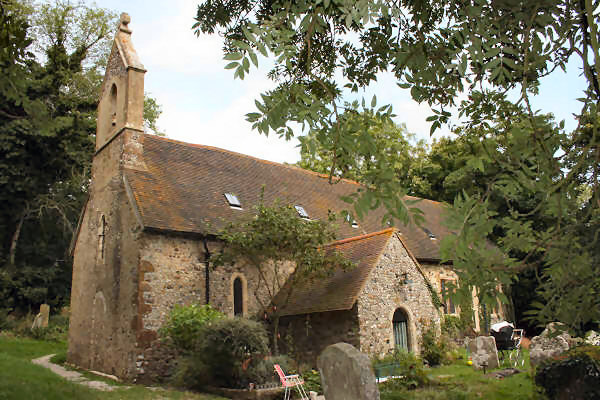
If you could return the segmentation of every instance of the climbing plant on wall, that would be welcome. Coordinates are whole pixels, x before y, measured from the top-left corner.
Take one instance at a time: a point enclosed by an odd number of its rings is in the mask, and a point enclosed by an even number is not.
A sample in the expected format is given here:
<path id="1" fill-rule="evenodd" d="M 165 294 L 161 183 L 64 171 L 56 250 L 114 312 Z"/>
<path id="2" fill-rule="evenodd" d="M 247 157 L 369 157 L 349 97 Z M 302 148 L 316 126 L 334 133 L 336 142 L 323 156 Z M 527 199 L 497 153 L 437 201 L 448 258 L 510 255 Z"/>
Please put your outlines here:
<path id="1" fill-rule="evenodd" d="M 335 239 L 335 233 L 330 221 L 310 220 L 300 218 L 297 211 L 293 206 L 278 201 L 268 206 L 262 198 L 255 208 L 255 214 L 251 219 L 230 223 L 219 232 L 218 236 L 224 243 L 223 251 L 213 255 L 212 260 L 216 267 L 238 263 L 249 266 L 252 274 L 258 277 L 253 295 L 262 310 L 261 314 L 268 316 L 272 322 L 274 351 L 278 353 L 278 328 L 280 312 L 293 292 L 294 283 L 300 280 L 317 277 L 339 268 L 351 268 L 353 264 L 336 251 L 324 251 L 324 246 Z M 290 264 L 295 270 L 294 275 L 289 273 Z M 285 284 L 286 290 L 282 291 Z"/>

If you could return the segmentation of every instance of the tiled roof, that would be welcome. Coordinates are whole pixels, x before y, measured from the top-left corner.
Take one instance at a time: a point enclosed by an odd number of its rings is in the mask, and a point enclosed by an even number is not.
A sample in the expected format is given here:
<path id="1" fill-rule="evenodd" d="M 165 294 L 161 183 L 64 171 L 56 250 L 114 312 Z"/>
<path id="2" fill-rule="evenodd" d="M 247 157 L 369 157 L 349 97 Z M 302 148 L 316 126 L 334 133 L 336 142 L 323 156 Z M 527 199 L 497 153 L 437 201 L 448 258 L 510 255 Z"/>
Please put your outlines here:
<path id="1" fill-rule="evenodd" d="M 371 271 L 377 264 L 379 258 L 394 232 L 394 227 L 385 230 L 335 242 L 331 246 L 343 254 L 356 266 L 346 271 L 338 269 L 328 276 L 311 279 L 307 278 L 300 280 L 296 283 L 289 285 L 290 280 L 276 298 L 276 303 L 282 302 L 280 311 L 282 316 L 341 310 L 347 310 L 352 308 Z"/>
<path id="2" fill-rule="evenodd" d="M 144 135 L 144 160 L 148 171 L 126 170 L 126 176 L 132 190 L 144 227 L 171 231 L 201 233 L 216 233 L 225 221 L 231 221 L 253 212 L 253 205 L 258 203 L 263 186 L 265 201 L 269 204 L 277 198 L 295 205 L 301 205 L 312 219 L 327 219 L 329 210 L 339 212 L 350 207 L 339 198 L 355 192 L 361 186 L 354 181 L 342 180 L 330 185 L 326 176 L 292 166 L 275 163 L 212 147 L 185 143 L 152 135 Z M 418 260 L 439 260 L 439 240 L 449 232 L 442 224 L 443 204 L 428 200 L 423 200 L 414 205 L 424 212 L 426 221 L 423 225 L 436 235 L 437 240 L 432 240 L 420 227 L 397 225 L 404 241 Z M 387 228 L 381 221 L 385 211 L 381 208 L 372 211 L 354 228 L 346 223 L 340 223 L 338 230 L 338 239 L 353 237 Z M 230 208 L 224 193 L 232 193 L 241 201 L 242 210 Z"/>

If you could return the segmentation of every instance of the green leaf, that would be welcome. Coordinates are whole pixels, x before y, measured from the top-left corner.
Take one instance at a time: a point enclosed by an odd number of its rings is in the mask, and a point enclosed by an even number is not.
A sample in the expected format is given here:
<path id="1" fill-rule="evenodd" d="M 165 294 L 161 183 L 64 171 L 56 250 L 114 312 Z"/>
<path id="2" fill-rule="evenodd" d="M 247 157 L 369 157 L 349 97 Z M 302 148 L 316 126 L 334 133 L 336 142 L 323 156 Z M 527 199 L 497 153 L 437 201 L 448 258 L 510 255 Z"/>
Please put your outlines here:
<path id="1" fill-rule="evenodd" d="M 233 52 L 235 53 L 229 53 L 225 55 L 224 60 L 238 60 L 242 58 L 242 54 L 238 52 Z"/>
<path id="2" fill-rule="evenodd" d="M 257 55 L 253 52 L 249 52 L 249 56 L 251 60 L 254 65 L 254 66 L 258 67 L 258 62 Z"/>
<path id="3" fill-rule="evenodd" d="M 239 66 L 239 63 L 237 62 L 232 62 L 228 64 L 225 67 L 225 69 L 231 69 L 235 68 Z"/>

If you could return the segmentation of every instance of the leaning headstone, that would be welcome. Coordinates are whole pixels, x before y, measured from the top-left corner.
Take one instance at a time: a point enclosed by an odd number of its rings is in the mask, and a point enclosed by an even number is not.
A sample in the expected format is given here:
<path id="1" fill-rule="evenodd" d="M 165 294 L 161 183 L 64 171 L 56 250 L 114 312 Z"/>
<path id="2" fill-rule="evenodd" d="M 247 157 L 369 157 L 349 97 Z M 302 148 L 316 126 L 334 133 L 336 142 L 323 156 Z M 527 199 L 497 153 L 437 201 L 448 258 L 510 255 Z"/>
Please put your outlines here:
<path id="1" fill-rule="evenodd" d="M 490 336 L 480 336 L 470 340 L 467 345 L 469 354 L 470 354 L 473 365 L 476 369 L 484 369 L 482 368 L 491 369 L 498 368 L 499 366 L 498 354 L 494 337 Z"/>
<path id="2" fill-rule="evenodd" d="M 570 335 L 565 330 L 561 330 L 561 323 L 550 323 L 542 333 L 531 340 L 530 349 L 530 362 L 532 366 L 534 366 L 545 360 L 556 356 L 568 350 L 569 350 L 572 339 Z"/>
<path id="3" fill-rule="evenodd" d="M 46 327 L 48 326 L 50 310 L 50 306 L 47 304 L 42 304 L 40 307 L 41 321 L 41 325 L 42 327 Z"/>
<path id="4" fill-rule="evenodd" d="M 380 396 L 379 392 L 369 358 L 351 345 L 346 343 L 338 343 L 329 346 L 324 350 L 318 358 L 317 363 L 320 372 L 325 399 L 329 400 L 379 400 Z"/>
<path id="5" fill-rule="evenodd" d="M 42 317 L 40 313 L 38 313 L 34 319 L 34 320 L 31 327 L 32 330 L 38 328 L 42 327 L 41 326 L 42 321 Z"/>
<path id="6" fill-rule="evenodd" d="M 40 307 L 40 311 L 36 316 L 34 320 L 32 326 L 31 330 L 32 329 L 47 327 L 48 325 L 50 307 L 46 304 L 42 304 Z"/>

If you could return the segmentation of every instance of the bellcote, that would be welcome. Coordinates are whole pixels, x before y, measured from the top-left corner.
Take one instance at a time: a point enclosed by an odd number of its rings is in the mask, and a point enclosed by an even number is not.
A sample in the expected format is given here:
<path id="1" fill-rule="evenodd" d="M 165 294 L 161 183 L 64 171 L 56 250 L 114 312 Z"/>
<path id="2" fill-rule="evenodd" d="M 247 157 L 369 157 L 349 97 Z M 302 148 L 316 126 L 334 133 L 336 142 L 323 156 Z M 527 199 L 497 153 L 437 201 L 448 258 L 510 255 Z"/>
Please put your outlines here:
<path id="1" fill-rule="evenodd" d="M 115 137 L 126 130 L 129 136 L 141 138 L 144 130 L 143 119 L 144 97 L 144 78 L 145 70 L 131 42 L 131 31 L 128 26 L 130 22 L 129 14 L 123 13 L 120 19 L 120 23 L 116 33 L 111 52 L 107 65 L 104 80 L 102 85 L 98 109 L 96 141 L 96 152 L 100 150 Z M 135 152 L 135 147 L 139 147 L 140 152 L 142 149 L 142 142 L 125 144 Z"/>

